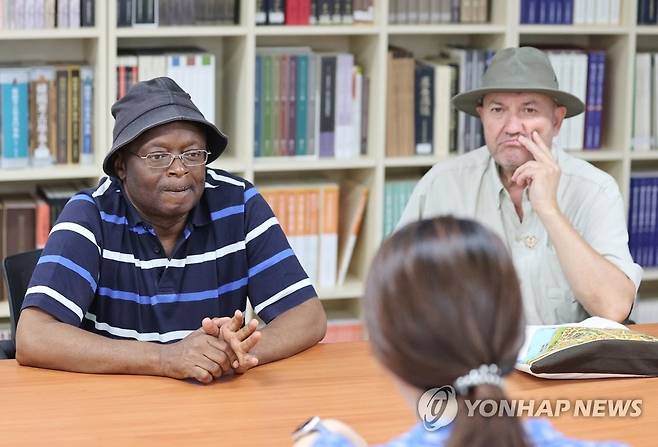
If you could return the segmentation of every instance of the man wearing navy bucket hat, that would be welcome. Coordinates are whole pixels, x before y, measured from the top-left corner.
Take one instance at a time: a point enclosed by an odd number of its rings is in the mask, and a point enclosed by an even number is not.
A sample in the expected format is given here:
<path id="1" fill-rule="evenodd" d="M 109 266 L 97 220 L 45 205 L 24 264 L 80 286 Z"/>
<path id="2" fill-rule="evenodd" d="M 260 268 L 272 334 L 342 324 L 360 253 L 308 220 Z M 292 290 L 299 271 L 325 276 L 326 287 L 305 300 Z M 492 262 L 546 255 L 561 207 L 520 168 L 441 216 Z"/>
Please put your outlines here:
<path id="1" fill-rule="evenodd" d="M 622 321 L 629 316 L 643 272 L 629 254 L 624 204 L 618 186 L 610 175 L 552 145 L 564 119 L 582 113 L 585 106 L 579 98 L 560 89 L 553 69 L 545 53 L 532 47 L 502 49 L 496 54 L 483 76 L 481 87 L 458 94 L 451 101 L 458 110 L 480 118 L 483 125 L 485 145 L 462 156 L 437 164 L 421 180 L 412 194 L 399 225 L 423 218 L 446 214 L 476 219 L 496 232 L 508 245 L 521 281 L 525 317 L 529 324 L 550 324 L 580 321 L 590 315 Z"/>
<path id="2" fill-rule="evenodd" d="M 310 281 L 290 247 L 272 211 L 253 185 L 241 178 L 205 165 L 217 159 L 227 146 L 227 137 L 212 123 L 206 120 L 187 94 L 173 80 L 163 77 L 135 84 L 111 109 L 114 117 L 113 144 L 103 163 L 104 176 L 97 187 L 82 191 L 67 203 L 50 235 L 27 291 L 17 330 L 17 360 L 23 365 L 92 373 L 145 374 L 194 379 L 206 383 L 223 375 L 244 372 L 254 366 L 290 356 L 320 341 L 326 330 L 326 316 Z M 243 324 L 247 298 L 267 326 L 257 331 L 257 320 Z"/>

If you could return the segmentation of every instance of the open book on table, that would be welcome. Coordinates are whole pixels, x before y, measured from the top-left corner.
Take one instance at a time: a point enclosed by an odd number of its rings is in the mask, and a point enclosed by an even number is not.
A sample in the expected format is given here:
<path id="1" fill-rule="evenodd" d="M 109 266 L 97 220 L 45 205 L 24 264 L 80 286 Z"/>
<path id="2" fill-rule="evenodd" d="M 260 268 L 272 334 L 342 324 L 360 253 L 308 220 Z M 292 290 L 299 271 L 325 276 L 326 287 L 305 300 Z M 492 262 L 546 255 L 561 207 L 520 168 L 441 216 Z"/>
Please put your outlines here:
<path id="1" fill-rule="evenodd" d="M 516 369 L 538 377 L 557 379 L 571 379 L 658 376 L 658 338 L 630 330 L 624 325 L 599 317 L 591 317 L 579 323 L 559 325 L 536 326 L 532 325 L 526 327 L 526 340 L 518 355 Z"/>

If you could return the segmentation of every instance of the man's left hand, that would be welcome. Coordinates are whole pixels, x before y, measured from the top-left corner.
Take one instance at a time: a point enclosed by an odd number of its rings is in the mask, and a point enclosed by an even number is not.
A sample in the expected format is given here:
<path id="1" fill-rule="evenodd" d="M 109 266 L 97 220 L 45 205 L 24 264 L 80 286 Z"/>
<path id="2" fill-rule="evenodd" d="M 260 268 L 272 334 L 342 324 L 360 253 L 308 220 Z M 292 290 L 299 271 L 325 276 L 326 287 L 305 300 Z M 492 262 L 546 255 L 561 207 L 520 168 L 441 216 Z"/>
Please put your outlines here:
<path id="1" fill-rule="evenodd" d="M 519 142 L 534 156 L 534 160 L 529 161 L 517 168 L 512 177 L 511 180 L 524 187 L 528 187 L 528 194 L 532 207 L 539 215 L 559 211 L 557 200 L 557 191 L 561 172 L 559 166 L 553 157 L 550 150 L 536 131 L 533 131 L 530 138 L 519 136 Z"/>

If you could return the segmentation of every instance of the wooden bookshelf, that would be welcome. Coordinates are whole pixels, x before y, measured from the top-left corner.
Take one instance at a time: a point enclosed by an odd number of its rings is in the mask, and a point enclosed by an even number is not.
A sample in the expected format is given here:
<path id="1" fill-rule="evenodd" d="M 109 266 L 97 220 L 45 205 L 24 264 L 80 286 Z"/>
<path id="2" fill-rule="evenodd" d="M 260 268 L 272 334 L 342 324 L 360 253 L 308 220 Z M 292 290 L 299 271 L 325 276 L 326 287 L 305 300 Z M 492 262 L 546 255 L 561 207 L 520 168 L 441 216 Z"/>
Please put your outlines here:
<path id="1" fill-rule="evenodd" d="M 97 1 L 96 27 L 87 29 L 34 31 L 0 31 L 0 41 L 4 41 L 0 53 L 3 63 L 21 62 L 26 59 L 16 48 L 55 62 L 66 56 L 85 60 L 96 67 L 95 141 L 96 163 L 93 167 L 64 166 L 55 170 L 31 169 L 0 172 L 0 182 L 35 182 L 43 180 L 92 179 L 101 175 L 101 162 L 105 150 L 110 147 L 113 122 L 109 109 L 116 96 L 116 61 L 118 48 L 196 46 L 204 48 L 216 56 L 217 77 L 216 123 L 229 137 L 229 146 L 225 154 L 213 165 L 266 185 L 270 178 L 291 180 L 316 178 L 321 174 L 333 179 L 349 178 L 364 182 L 370 187 L 366 215 L 346 284 L 331 290 L 320 290 L 321 298 L 331 301 L 333 311 L 344 301 L 347 309 L 354 309 L 354 301 L 361 296 L 368 266 L 381 241 L 384 211 L 383 201 L 385 180 L 406 174 L 421 175 L 437 162 L 450 157 L 446 148 L 438 148 L 431 156 L 395 158 L 385 156 L 386 116 L 387 48 L 389 44 L 401 46 L 421 57 L 449 44 L 498 49 L 509 46 L 528 45 L 562 46 L 571 45 L 607 50 L 608 58 L 606 77 L 603 146 L 601 150 L 573 152 L 575 156 L 591 162 L 611 174 L 619 184 L 627 204 L 631 171 L 658 160 L 658 151 L 639 153 L 630 151 L 634 57 L 638 49 L 658 51 L 658 26 L 635 25 L 637 1 L 621 1 L 620 25 L 519 25 L 520 0 L 491 0 L 491 24 L 399 25 L 388 24 L 388 0 L 376 0 L 375 23 L 333 26 L 258 26 L 254 25 L 255 1 L 241 0 L 240 24 L 229 26 L 116 28 L 116 1 Z M 367 155 L 355 160 L 255 159 L 253 145 L 256 47 L 263 46 L 308 46 L 319 51 L 351 51 L 370 79 L 370 93 Z M 652 270 L 646 273 L 643 281 L 658 282 L 658 274 Z"/>

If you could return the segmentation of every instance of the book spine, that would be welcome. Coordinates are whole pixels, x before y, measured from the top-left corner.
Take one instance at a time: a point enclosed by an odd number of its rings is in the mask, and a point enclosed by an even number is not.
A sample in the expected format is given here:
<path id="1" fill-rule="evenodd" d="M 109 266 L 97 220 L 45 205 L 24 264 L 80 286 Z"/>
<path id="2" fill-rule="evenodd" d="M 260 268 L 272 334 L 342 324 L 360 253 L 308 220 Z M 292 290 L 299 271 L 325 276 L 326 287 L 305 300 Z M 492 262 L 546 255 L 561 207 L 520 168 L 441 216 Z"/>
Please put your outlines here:
<path id="1" fill-rule="evenodd" d="M 287 79 L 288 85 L 288 110 L 287 139 L 286 143 L 287 155 L 292 156 L 296 155 L 296 140 L 297 136 L 296 132 L 297 110 L 296 98 L 297 68 L 297 55 L 290 55 L 288 59 L 288 75 Z"/>
<path id="2" fill-rule="evenodd" d="M 261 140 L 262 112 L 261 110 L 262 106 L 262 56 L 256 54 L 255 69 L 255 88 L 254 111 L 254 156 L 259 157 L 262 155 Z"/>
<path id="3" fill-rule="evenodd" d="M 70 155 L 69 162 L 75 163 L 79 163 L 80 159 L 81 112 L 81 96 L 80 73 L 79 67 L 73 67 L 70 71 L 70 104 L 71 118 L 69 123 L 70 131 L 71 150 Z"/>
<path id="4" fill-rule="evenodd" d="M 307 152 L 307 125 L 308 121 L 307 116 L 308 112 L 308 78 L 309 66 L 308 62 L 309 56 L 301 53 L 297 58 L 296 95 L 296 125 L 295 134 L 296 138 L 295 151 L 295 155 L 305 155 Z"/>
<path id="5" fill-rule="evenodd" d="M 263 145 L 262 152 L 262 156 L 273 156 L 272 125 L 272 110 L 273 106 L 272 89 L 273 65 L 272 61 L 273 57 L 272 55 L 263 55 L 263 103 L 262 107 L 263 123 L 262 121 L 263 132 L 262 141 Z"/>
<path id="6" fill-rule="evenodd" d="M 7 168 L 26 167 L 29 162 L 29 151 L 28 146 L 29 132 L 28 111 L 29 107 L 28 98 L 28 71 L 24 69 L 1 69 L 0 74 L 0 81 L 2 109 L 0 116 L 0 126 L 2 134 L 2 144 L 1 167 Z"/>
<path id="7" fill-rule="evenodd" d="M 69 115 L 68 112 L 68 88 L 69 84 L 68 79 L 68 70 L 65 68 L 58 68 L 56 74 L 57 104 L 57 146 L 56 155 L 57 163 L 67 164 L 67 150 L 68 142 L 67 119 Z"/>
<path id="8" fill-rule="evenodd" d="M 337 65 L 336 56 L 324 56 L 321 60 L 321 87 L 320 110 L 320 157 L 334 157 L 334 143 L 335 135 L 334 131 L 335 125 L 335 102 L 336 80 L 336 67 Z"/>
<path id="9" fill-rule="evenodd" d="M 594 122 L 595 118 L 594 118 L 596 103 L 596 72 L 597 68 L 596 58 L 593 52 L 589 52 L 588 57 L 587 84 L 587 90 L 585 116 L 585 132 L 584 149 L 591 149 L 595 147 L 594 142 L 594 133 L 595 127 Z"/>
<path id="10" fill-rule="evenodd" d="M 596 148 L 600 148 L 601 144 L 603 113 L 604 104 L 603 103 L 603 98 L 605 83 L 606 53 L 602 51 L 598 52 L 597 63 L 598 67 L 596 71 L 597 75 L 596 84 L 596 92 L 595 101 L 596 107 L 594 125 L 594 137 L 593 146 Z M 655 97 L 653 101 L 657 101 Z"/>
<path id="11" fill-rule="evenodd" d="M 428 155 L 432 153 L 433 125 L 433 113 L 434 107 L 433 103 L 434 91 L 434 87 L 433 83 L 434 73 L 432 67 L 424 64 L 417 64 L 415 68 L 415 96 L 414 100 L 415 106 L 415 155 Z"/>
<path id="12" fill-rule="evenodd" d="M 92 164 L 94 159 L 93 130 L 94 127 L 93 122 L 94 115 L 93 111 L 94 97 L 94 74 L 93 67 L 89 66 L 85 66 L 80 68 L 81 90 L 81 136 L 80 141 L 81 147 L 80 162 L 83 164 Z"/>

